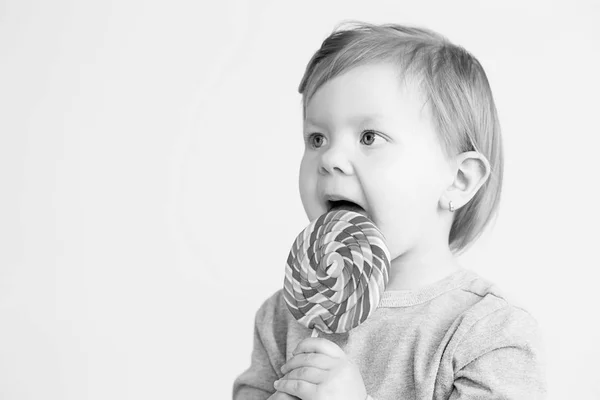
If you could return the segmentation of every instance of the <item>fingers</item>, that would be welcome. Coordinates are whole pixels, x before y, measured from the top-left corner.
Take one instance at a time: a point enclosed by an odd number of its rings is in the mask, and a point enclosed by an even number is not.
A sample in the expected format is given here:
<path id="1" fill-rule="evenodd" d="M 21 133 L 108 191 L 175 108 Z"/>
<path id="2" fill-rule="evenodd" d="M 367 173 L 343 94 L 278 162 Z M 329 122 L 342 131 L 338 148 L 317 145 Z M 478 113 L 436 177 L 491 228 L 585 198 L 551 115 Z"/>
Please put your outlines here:
<path id="1" fill-rule="evenodd" d="M 301 353 L 318 353 L 326 355 L 335 358 L 340 358 L 345 356 L 345 354 L 341 348 L 334 343 L 329 340 L 317 337 L 313 338 L 311 337 L 301 341 L 293 352 L 294 356 Z"/>
<path id="2" fill-rule="evenodd" d="M 332 342 L 322 338 L 307 338 L 299 343 L 293 353 L 293 357 L 281 367 L 281 371 L 285 376 L 281 379 L 275 382 L 274 386 L 277 391 L 301 398 L 301 399 L 314 397 L 319 385 L 323 383 L 328 377 L 329 371 L 338 365 L 341 360 L 345 358 L 345 354 L 341 348 Z"/>
<path id="3" fill-rule="evenodd" d="M 329 356 L 317 353 L 301 353 L 294 356 L 285 364 L 281 367 L 281 371 L 284 375 L 293 370 L 304 367 L 309 367 L 316 368 L 322 370 L 328 370 L 335 366 L 336 361 Z"/>
<path id="4" fill-rule="evenodd" d="M 317 385 L 304 381 L 300 380 L 288 379 L 279 379 L 281 380 L 275 381 L 274 386 L 277 391 L 281 392 L 304 399 L 313 397 L 317 389 Z"/>
<path id="5" fill-rule="evenodd" d="M 309 383 L 315 384 L 319 384 L 323 382 L 327 376 L 327 372 L 321 369 L 309 367 L 300 367 L 293 370 L 287 374 L 281 379 L 296 380 L 300 380 L 305 381 Z"/>

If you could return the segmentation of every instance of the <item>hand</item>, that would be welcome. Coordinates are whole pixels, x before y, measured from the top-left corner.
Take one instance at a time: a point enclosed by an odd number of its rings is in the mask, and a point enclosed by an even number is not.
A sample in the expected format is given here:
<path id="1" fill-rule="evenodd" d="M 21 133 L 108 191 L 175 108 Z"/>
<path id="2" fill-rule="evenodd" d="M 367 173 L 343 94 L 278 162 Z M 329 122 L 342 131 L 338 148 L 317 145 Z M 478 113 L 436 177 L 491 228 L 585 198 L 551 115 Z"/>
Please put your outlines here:
<path id="1" fill-rule="evenodd" d="M 309 338 L 301 341 L 293 353 L 293 357 L 280 369 L 285 376 L 275 383 L 275 389 L 293 396 L 296 396 L 303 400 L 365 400 L 367 395 L 363 380 L 358 368 L 337 345 L 330 341 L 322 338 Z"/>

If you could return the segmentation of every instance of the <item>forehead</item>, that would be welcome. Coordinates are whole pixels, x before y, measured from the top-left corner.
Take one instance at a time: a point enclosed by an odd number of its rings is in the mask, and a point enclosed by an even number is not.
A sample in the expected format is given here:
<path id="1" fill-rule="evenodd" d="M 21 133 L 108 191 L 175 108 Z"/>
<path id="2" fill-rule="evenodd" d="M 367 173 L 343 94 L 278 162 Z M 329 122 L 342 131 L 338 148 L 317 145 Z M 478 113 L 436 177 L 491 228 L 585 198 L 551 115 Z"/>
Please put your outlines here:
<path id="1" fill-rule="evenodd" d="M 389 63 L 379 63 L 355 67 L 328 81 L 317 90 L 307 104 L 305 116 L 305 124 L 321 124 L 334 121 L 341 121 L 349 123 L 372 122 L 393 118 L 405 118 L 410 115 L 415 118 L 421 118 L 424 110 L 425 98 L 413 79 L 405 79 L 401 77 L 397 66 Z"/>

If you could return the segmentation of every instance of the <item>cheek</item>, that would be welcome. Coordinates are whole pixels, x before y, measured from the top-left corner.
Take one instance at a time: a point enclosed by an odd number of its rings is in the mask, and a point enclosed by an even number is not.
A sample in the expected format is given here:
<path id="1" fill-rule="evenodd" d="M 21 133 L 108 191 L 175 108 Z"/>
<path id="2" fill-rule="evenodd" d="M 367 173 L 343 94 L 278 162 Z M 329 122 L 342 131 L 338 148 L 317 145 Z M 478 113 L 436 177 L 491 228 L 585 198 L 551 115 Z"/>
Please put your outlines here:
<path id="1" fill-rule="evenodd" d="M 318 206 L 317 193 L 317 185 L 316 174 L 310 162 L 305 158 L 303 158 L 300 168 L 299 177 L 299 191 L 302 203 L 309 220 L 315 219 L 318 215 L 316 215 Z"/>
<path id="2" fill-rule="evenodd" d="M 394 198 L 390 195 L 383 204 L 381 204 L 383 211 L 378 214 L 377 221 L 374 221 L 382 232 L 385 238 L 392 257 L 396 257 L 412 244 L 411 238 L 414 238 L 415 229 L 418 227 L 419 219 L 414 210 L 410 208 L 409 203 L 406 198 Z"/>
<path id="3" fill-rule="evenodd" d="M 417 166 L 412 164 L 403 166 L 399 169 L 392 168 L 385 174 L 379 174 L 377 182 L 377 186 L 372 186 L 373 204 L 373 217 L 374 221 L 385 236 L 392 258 L 399 256 L 412 246 L 422 229 L 428 214 L 435 211 L 435 202 L 431 195 L 431 191 L 422 183 L 423 176 L 416 170 Z"/>
<path id="4" fill-rule="evenodd" d="M 314 181 L 315 179 L 313 169 L 310 161 L 304 156 L 300 164 L 299 177 L 299 187 L 300 193 L 304 202 L 304 197 L 308 195 L 308 193 L 314 191 Z"/>

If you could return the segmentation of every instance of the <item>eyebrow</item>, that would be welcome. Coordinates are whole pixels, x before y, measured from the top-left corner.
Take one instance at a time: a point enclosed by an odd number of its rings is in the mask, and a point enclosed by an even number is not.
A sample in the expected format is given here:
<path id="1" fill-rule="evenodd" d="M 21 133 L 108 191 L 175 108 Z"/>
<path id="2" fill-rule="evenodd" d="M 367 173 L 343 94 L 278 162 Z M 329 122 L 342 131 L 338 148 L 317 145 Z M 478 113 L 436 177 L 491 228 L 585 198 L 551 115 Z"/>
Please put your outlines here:
<path id="1" fill-rule="evenodd" d="M 385 118 L 382 114 L 372 114 L 370 115 L 360 115 L 353 118 L 349 119 L 349 122 L 354 125 L 363 125 L 367 123 L 371 123 L 379 121 Z M 319 122 L 309 117 L 305 118 L 306 123 L 316 126 L 322 126 Z"/>

